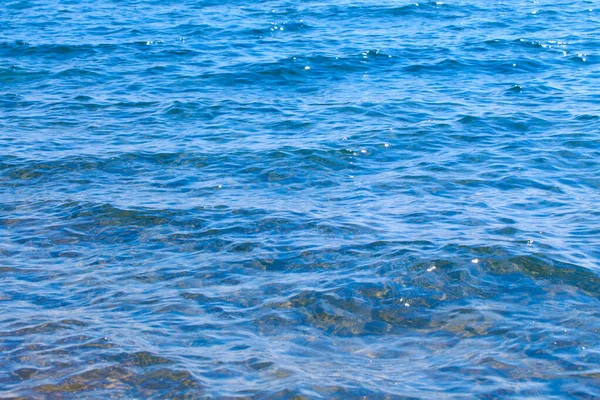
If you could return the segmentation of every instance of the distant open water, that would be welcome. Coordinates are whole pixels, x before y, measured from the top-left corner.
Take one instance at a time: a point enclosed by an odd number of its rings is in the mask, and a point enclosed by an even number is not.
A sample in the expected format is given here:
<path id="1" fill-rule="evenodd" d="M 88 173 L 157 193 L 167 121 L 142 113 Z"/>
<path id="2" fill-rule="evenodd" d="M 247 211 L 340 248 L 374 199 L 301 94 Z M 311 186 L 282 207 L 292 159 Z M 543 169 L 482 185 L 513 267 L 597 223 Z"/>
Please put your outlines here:
<path id="1" fill-rule="evenodd" d="M 250 399 L 543 398 L 600 398 L 600 2 L 567 0 L 410 2 L 385 0 L 285 1 L 108 1 L 7 0 L 0 3 L 0 398 L 246 398 Z"/>

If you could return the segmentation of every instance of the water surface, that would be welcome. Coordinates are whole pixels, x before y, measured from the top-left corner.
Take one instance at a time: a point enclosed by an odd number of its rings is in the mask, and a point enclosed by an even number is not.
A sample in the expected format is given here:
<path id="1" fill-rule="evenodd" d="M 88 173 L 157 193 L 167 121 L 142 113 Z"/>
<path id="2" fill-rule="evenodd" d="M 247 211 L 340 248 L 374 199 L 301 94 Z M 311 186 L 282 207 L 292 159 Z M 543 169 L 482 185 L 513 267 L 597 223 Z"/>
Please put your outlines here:
<path id="1" fill-rule="evenodd" d="M 600 398 L 600 15 L 597 1 L 451 1 L 447 2 L 369 1 L 161 1 L 7 0 L 0 5 L 0 391 L 4 397 L 49 398 L 362 398 Z"/>

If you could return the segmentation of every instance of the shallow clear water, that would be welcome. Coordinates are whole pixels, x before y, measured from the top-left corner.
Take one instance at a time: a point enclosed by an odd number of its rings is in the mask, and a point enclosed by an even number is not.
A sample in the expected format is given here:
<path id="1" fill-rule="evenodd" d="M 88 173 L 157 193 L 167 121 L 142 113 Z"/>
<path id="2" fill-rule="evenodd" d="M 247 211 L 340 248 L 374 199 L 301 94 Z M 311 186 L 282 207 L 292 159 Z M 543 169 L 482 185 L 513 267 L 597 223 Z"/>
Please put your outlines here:
<path id="1" fill-rule="evenodd" d="M 9 1 L 0 4 L 0 392 L 9 397 L 46 398 L 324 398 L 599 398 L 600 388 L 600 4 L 596 1 L 458 1 L 417 3 L 386 0 L 362 1 Z"/>

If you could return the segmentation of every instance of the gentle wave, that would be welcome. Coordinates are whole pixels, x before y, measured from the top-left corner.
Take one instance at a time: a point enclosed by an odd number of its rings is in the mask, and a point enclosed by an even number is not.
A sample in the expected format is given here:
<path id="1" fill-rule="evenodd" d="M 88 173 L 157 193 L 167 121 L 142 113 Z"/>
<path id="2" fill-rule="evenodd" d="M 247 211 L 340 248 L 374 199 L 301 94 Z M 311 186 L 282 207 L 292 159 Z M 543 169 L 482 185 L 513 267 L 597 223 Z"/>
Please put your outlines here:
<path id="1" fill-rule="evenodd" d="M 598 12 L 592 3 L 563 0 L 552 3 L 344 1 L 322 2 L 179 1 L 70 2 L 11 0 L 0 6 L 0 197 L 0 390 L 6 398 L 342 398 L 600 398 L 598 382 L 600 218 L 597 208 L 600 185 L 600 94 Z"/>

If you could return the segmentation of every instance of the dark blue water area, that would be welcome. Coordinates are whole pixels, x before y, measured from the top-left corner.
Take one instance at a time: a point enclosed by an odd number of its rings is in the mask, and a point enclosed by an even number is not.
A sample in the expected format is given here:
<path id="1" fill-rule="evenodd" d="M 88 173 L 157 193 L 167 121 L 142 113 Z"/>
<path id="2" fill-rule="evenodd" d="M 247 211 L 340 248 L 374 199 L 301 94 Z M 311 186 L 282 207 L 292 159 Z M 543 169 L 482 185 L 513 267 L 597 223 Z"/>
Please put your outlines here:
<path id="1" fill-rule="evenodd" d="M 7 0 L 0 2 L 0 398 L 64 399 L 99 398 L 266 399 L 600 398 L 600 2 L 575 0 L 410 2 L 399 0 L 261 1 Z"/>

